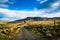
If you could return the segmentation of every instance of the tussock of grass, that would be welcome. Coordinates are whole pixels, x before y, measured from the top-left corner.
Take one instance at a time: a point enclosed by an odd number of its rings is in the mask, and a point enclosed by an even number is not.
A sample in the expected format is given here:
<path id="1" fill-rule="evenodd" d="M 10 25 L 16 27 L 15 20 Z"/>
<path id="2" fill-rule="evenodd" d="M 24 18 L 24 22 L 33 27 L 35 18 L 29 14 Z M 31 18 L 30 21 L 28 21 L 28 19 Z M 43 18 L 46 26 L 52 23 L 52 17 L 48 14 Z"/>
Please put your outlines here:
<path id="1" fill-rule="evenodd" d="M 35 34 L 41 37 L 42 39 L 47 40 L 59 40 L 60 36 L 59 37 L 60 33 L 60 25 L 55 26 L 57 25 L 53 26 L 48 26 L 40 25 L 36 26 L 32 25 L 29 25 L 24 27 L 29 30 Z"/>
<path id="2" fill-rule="evenodd" d="M 21 28 L 16 25 L 16 27 L 13 27 L 15 26 L 7 22 L 2 22 L 4 23 L 0 22 L 0 40 L 12 40 L 10 39 L 14 40 L 11 38 L 14 38 L 18 33 L 20 29 Z M 10 25 L 11 25 L 11 26 L 10 27 Z"/>

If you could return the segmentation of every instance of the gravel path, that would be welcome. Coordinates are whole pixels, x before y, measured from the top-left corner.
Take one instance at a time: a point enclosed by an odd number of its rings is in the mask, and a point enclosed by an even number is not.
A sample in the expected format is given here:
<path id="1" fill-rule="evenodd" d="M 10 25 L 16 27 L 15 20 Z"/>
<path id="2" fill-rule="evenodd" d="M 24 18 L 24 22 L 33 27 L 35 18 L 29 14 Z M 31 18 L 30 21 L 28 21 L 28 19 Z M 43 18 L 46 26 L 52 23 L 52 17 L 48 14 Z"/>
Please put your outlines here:
<path id="1" fill-rule="evenodd" d="M 23 27 L 20 31 L 20 32 L 15 39 L 16 40 L 43 40 L 41 39 L 37 36 L 32 33 L 26 29 L 24 28 Z"/>

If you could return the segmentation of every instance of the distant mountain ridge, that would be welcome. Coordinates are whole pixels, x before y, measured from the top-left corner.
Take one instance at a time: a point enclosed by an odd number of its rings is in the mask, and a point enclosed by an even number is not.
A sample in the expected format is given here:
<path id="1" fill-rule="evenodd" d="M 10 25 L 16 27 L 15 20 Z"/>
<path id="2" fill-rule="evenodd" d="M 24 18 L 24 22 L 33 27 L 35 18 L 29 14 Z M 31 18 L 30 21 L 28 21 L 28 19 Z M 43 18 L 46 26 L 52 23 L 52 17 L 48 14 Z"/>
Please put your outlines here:
<path id="1" fill-rule="evenodd" d="M 51 18 L 43 17 L 26 17 L 28 18 L 17 20 L 11 22 L 18 22 L 30 20 L 36 21 L 41 20 L 45 20 L 43 19 L 49 20 L 60 19 L 60 17 L 55 17 Z"/>

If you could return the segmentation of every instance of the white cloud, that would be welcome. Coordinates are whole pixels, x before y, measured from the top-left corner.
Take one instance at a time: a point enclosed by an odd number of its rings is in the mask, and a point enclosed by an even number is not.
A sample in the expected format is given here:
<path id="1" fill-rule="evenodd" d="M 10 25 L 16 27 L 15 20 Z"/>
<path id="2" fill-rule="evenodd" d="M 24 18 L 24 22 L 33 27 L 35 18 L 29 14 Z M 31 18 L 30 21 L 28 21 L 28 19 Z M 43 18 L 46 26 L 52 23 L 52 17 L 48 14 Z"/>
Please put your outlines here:
<path id="1" fill-rule="evenodd" d="M 4 7 L 2 8 L 8 8 L 9 6 L 10 5 L 6 5 L 8 4 L 14 4 L 15 0 L 10 1 L 12 0 L 0 0 L 0 8 Z M 4 3 L 8 3 L 6 4 Z"/>
<path id="2" fill-rule="evenodd" d="M 13 21 L 18 19 L 12 19 L 14 18 L 10 19 L 12 18 L 1 18 L 0 20 L 9 21 Z"/>
<path id="3" fill-rule="evenodd" d="M 14 2 L 7 2 L 10 4 L 14 4 Z"/>
<path id="4" fill-rule="evenodd" d="M 17 1 L 15 0 L 11 0 L 7 3 L 12 4 L 13 4 Z"/>
<path id="5" fill-rule="evenodd" d="M 0 4 L 0 7 L 7 8 L 8 8 L 8 5 L 2 4 Z"/>
<path id="6" fill-rule="evenodd" d="M 58 8 L 60 5 L 60 1 L 58 1 L 54 3 L 50 6 L 53 8 Z"/>
<path id="7" fill-rule="evenodd" d="M 45 13 L 41 16 L 43 17 L 50 17 L 48 18 L 55 17 L 60 17 L 60 12 L 56 12 L 56 13 L 47 14 Z"/>
<path id="8" fill-rule="evenodd" d="M 10 0 L 0 0 L 0 3 L 5 3 L 9 1 Z"/>
<path id="9" fill-rule="evenodd" d="M 20 10 L 19 11 L 15 10 L 11 10 L 0 8 L 0 13 L 3 13 L 8 16 L 6 18 L 2 18 L 1 20 L 5 20 L 3 19 L 12 21 L 15 20 L 22 19 L 28 17 L 60 17 L 60 12 L 50 13 L 50 15 L 47 11 L 46 13 L 47 9 L 43 10 L 45 9 L 37 10 L 36 8 L 32 11 Z"/>
<path id="10" fill-rule="evenodd" d="M 36 1 L 40 2 L 41 5 L 43 3 L 49 0 L 38 0 Z"/>

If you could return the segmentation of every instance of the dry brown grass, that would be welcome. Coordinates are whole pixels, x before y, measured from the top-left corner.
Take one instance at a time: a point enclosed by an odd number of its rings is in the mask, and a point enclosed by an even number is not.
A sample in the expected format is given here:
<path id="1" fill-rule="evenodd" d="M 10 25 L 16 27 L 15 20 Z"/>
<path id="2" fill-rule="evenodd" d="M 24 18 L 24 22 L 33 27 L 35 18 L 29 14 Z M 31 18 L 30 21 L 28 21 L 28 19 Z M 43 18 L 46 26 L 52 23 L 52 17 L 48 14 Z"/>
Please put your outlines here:
<path id="1" fill-rule="evenodd" d="M 23 22 L 17 22 L 17 23 L 4 23 L 4 22 L 0 22 L 0 24 L 2 23 L 2 26 L 5 26 L 1 29 L 0 30 L 2 30 L 3 32 L 7 33 L 8 36 L 15 36 L 19 32 L 20 28 L 24 27 L 24 26 L 28 26 L 28 25 L 44 25 L 44 26 L 46 25 L 47 26 L 49 25 L 49 26 L 54 26 L 54 20 L 42 20 L 42 21 L 40 20 L 40 21 L 33 21 L 33 20 L 29 20 L 25 22 L 23 21 Z M 55 20 L 55 24 L 59 24 L 60 23 L 60 20 Z M 7 29 L 9 32 L 6 31 Z M 7 28 L 4 28 L 4 27 L 7 27 Z M 4 31 L 3 29 L 5 29 Z M 1 24 L 0 27 L 1 27 Z M 1 31 L 0 31 L 1 34 Z M 6 32 L 5 31 L 6 31 Z"/>
<path id="2" fill-rule="evenodd" d="M 9 23 L 8 26 L 12 28 L 14 28 L 26 26 L 29 24 L 30 25 L 45 25 L 54 26 L 54 20 L 47 20 L 37 21 L 29 20 L 27 21 L 25 22 L 27 23 L 22 22 L 14 23 Z M 56 26 L 59 22 L 60 24 L 60 20 L 55 20 L 55 21 Z"/>
<path id="3" fill-rule="evenodd" d="M 54 20 L 48 20 L 36 21 L 31 21 L 33 20 L 25 22 L 30 25 L 48 25 L 53 26 L 54 24 Z M 55 24 L 56 24 L 60 23 L 60 20 L 55 20 Z"/>

